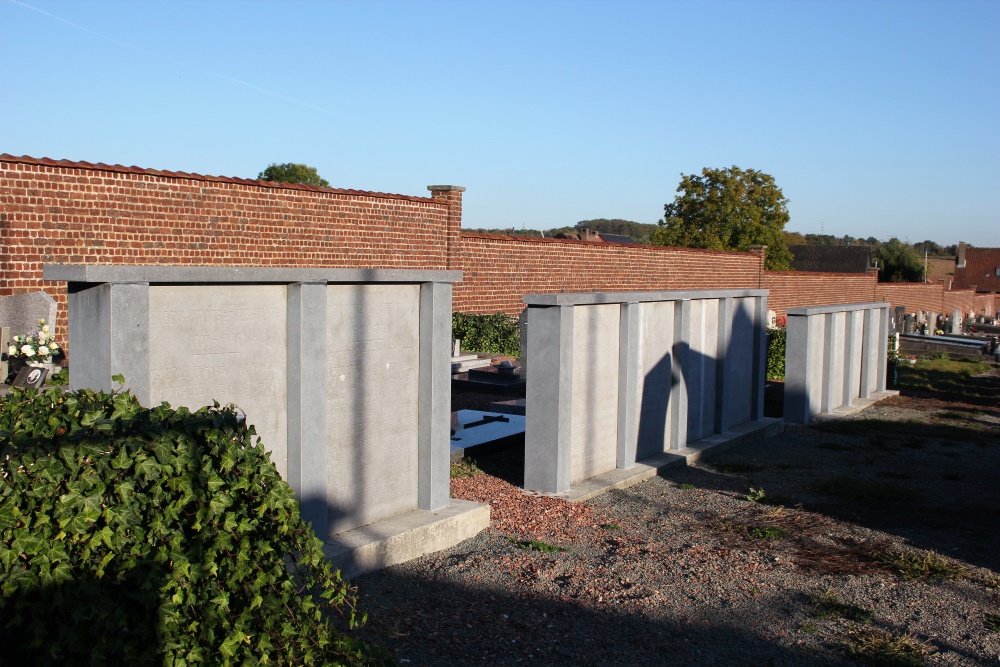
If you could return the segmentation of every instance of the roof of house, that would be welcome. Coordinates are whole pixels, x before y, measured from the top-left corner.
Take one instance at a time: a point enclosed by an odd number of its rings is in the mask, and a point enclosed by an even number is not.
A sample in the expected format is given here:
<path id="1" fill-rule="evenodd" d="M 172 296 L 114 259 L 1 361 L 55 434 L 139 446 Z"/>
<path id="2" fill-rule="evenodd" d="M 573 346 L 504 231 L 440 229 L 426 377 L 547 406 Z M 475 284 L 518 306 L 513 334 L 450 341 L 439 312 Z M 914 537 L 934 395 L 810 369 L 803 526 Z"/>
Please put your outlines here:
<path id="1" fill-rule="evenodd" d="M 865 273 L 872 266 L 871 249 L 867 246 L 830 246 L 808 245 L 789 245 L 788 249 L 792 254 L 791 268 L 798 271 L 849 273 Z"/>
<path id="2" fill-rule="evenodd" d="M 946 289 L 951 289 L 953 279 L 956 268 L 956 258 L 927 258 L 927 264 L 926 281 L 930 283 L 943 283 Z"/>
<path id="3" fill-rule="evenodd" d="M 954 289 L 965 289 L 973 287 L 979 292 L 1000 292 L 1000 248 L 986 248 L 966 247 L 965 252 L 965 267 L 956 267 L 953 286 Z"/>
<path id="4" fill-rule="evenodd" d="M 4 162 L 61 168 L 80 169 L 128 174 L 147 175 L 212 182 L 229 183 L 279 189 L 289 189 L 355 196 L 368 196 L 378 198 L 398 199 L 425 202 L 434 202 L 433 198 L 348 189 L 325 187 L 234 177 L 215 176 L 184 172 L 152 169 L 133 166 L 129 167 L 118 164 L 92 163 L 84 161 L 56 160 L 48 158 L 36 158 L 28 156 L 19 156 L 3 153 L 0 157 L 0 162 Z"/>
<path id="5" fill-rule="evenodd" d="M 638 244 L 635 240 L 628 236 L 622 235 L 603 233 L 598 233 L 598 236 L 604 241 L 608 243 L 631 244 Z"/>

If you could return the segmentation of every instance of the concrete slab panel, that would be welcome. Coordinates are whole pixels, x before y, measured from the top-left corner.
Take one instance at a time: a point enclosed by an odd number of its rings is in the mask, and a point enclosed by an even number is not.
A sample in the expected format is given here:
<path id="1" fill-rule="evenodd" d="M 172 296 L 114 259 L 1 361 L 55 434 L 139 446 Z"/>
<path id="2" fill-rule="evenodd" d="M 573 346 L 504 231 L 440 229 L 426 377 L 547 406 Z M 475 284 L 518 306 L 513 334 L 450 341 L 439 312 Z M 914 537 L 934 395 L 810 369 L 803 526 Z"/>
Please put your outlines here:
<path id="1" fill-rule="evenodd" d="M 620 307 L 617 303 L 606 305 L 580 306 L 574 308 L 574 337 L 571 466 L 570 479 L 572 483 L 615 468 L 616 464 L 618 421 L 618 379 L 620 320 Z"/>
<path id="2" fill-rule="evenodd" d="M 330 533 L 337 533 L 418 508 L 418 384 L 420 287 L 416 285 L 381 284 L 377 285 L 331 285 L 327 287 L 327 375 L 328 453 L 328 494 L 330 510 Z"/>
<path id="3" fill-rule="evenodd" d="M 194 410 L 217 401 L 222 404 L 234 403 L 246 413 L 248 423 L 253 424 L 281 474 L 285 475 L 287 434 L 286 417 L 286 342 L 287 332 L 286 285 L 255 285 L 171 286 L 149 286 L 149 326 L 150 402 L 155 405 L 163 401 Z"/>
<path id="4" fill-rule="evenodd" d="M 715 431 L 716 377 L 719 299 L 703 299 L 691 302 L 691 337 L 686 365 L 684 369 L 688 395 L 688 441 L 698 440 Z"/>
<path id="5" fill-rule="evenodd" d="M 733 300 L 732 331 L 726 355 L 726 370 L 727 386 L 726 399 L 724 403 L 726 425 L 735 425 L 751 420 L 751 412 L 754 395 L 753 389 L 755 382 L 753 361 L 755 353 L 754 345 L 755 339 L 755 298 L 738 298 Z"/>
<path id="6" fill-rule="evenodd" d="M 674 317 L 675 307 L 674 302 L 651 302 L 640 304 L 642 315 L 641 349 L 637 401 L 639 408 L 638 424 L 637 461 L 669 450 L 670 418 L 670 395 L 673 384 Z"/>

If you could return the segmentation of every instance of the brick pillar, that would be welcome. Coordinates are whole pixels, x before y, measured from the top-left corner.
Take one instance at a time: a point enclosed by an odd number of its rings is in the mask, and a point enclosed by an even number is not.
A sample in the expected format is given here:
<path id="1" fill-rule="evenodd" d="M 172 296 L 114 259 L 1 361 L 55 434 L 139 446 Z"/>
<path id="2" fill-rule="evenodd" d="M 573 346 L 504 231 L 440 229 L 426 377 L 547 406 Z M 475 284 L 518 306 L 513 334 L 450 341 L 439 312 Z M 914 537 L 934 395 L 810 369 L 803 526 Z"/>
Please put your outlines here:
<path id="1" fill-rule="evenodd" d="M 759 258 L 758 269 L 758 288 L 763 288 L 763 273 L 765 269 L 767 245 L 749 245 L 749 251 L 757 254 Z"/>
<path id="2" fill-rule="evenodd" d="M 447 256 L 446 269 L 462 269 L 462 263 L 459 255 L 460 251 L 462 214 L 462 206 L 463 192 L 467 189 L 463 186 L 447 185 L 431 185 L 427 188 L 432 194 L 432 198 L 448 205 L 449 209 L 446 239 L 446 250 Z"/>

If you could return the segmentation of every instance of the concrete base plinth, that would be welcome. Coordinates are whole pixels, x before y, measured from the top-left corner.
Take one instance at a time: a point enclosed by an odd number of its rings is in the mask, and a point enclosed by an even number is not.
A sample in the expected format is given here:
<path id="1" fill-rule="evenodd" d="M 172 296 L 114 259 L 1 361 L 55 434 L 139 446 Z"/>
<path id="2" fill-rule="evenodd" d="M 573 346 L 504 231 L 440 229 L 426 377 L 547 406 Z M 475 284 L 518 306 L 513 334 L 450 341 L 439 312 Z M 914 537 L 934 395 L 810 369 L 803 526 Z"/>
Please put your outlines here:
<path id="1" fill-rule="evenodd" d="M 451 547 L 466 539 L 471 538 L 490 525 L 490 509 L 488 505 L 452 498 L 450 505 L 435 511 L 417 510 L 331 536 L 324 546 L 325 555 L 347 580 L 354 577 Z"/>
<path id="2" fill-rule="evenodd" d="M 784 421 L 777 418 L 765 418 L 758 421 L 741 424 L 722 434 L 714 434 L 692 443 L 683 449 L 659 454 L 643 459 L 628 469 L 617 469 L 590 478 L 574 484 L 569 491 L 554 495 L 572 502 L 587 500 L 612 489 L 626 488 L 655 476 L 661 470 L 693 463 L 712 452 L 719 452 L 740 444 L 777 435 L 784 431 Z"/>
<path id="3" fill-rule="evenodd" d="M 853 399 L 851 405 L 838 407 L 829 413 L 822 413 L 813 417 L 811 421 L 825 421 L 834 420 L 859 412 L 884 399 L 897 396 L 901 393 L 897 390 L 884 390 L 886 391 L 877 392 L 868 398 L 859 398 Z"/>

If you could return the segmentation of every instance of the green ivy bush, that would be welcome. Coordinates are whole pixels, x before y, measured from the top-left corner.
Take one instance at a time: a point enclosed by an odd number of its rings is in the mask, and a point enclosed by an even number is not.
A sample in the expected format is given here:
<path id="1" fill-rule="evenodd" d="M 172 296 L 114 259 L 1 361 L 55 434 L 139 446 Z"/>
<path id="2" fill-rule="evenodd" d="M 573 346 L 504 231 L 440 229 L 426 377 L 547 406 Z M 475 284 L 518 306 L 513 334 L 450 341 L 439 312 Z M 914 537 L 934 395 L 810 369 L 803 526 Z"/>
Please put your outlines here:
<path id="1" fill-rule="evenodd" d="M 766 378 L 769 380 L 784 380 L 785 372 L 786 342 L 786 328 L 781 327 L 767 329 L 767 365 Z"/>
<path id="2" fill-rule="evenodd" d="M 356 593 L 324 559 L 321 543 L 301 517 L 289 486 L 282 481 L 252 426 L 245 425 L 234 407 L 207 407 L 193 413 L 164 404 L 147 410 L 129 393 L 12 390 L 0 403 L 0 651 L 9 664 L 113 665 L 220 665 L 377 664 L 390 661 L 383 649 L 366 644 L 352 633 L 366 620 L 356 609 Z"/>
<path id="3" fill-rule="evenodd" d="M 462 349 L 487 354 L 499 354 L 520 357 L 520 331 L 519 322 L 517 318 L 498 313 L 491 315 L 481 315 L 461 313 L 453 313 L 452 337 L 462 340 Z"/>

